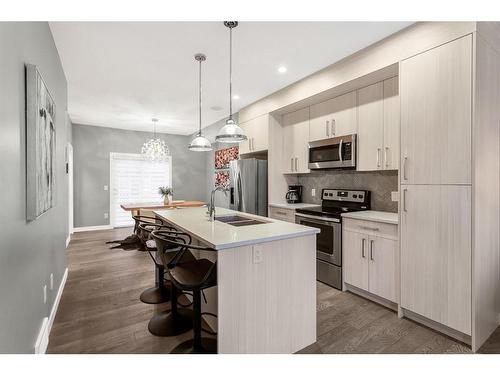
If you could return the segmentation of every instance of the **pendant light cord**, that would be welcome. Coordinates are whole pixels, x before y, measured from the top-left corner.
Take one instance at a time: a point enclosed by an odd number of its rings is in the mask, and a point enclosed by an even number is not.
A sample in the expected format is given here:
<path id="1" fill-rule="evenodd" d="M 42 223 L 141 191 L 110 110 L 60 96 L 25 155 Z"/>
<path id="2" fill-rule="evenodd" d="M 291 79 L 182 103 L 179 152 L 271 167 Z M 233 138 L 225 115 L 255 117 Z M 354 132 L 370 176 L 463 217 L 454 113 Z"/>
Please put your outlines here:
<path id="1" fill-rule="evenodd" d="M 232 27 L 230 27 L 230 44 L 229 48 L 230 52 L 230 57 L 229 62 L 230 60 L 229 75 L 229 83 L 230 103 L 230 110 L 229 119 L 232 119 Z"/>
<path id="2" fill-rule="evenodd" d="M 202 61 L 200 58 L 199 63 L 199 131 L 198 135 L 201 136 L 202 114 L 202 93 L 201 74 L 201 69 Z"/>

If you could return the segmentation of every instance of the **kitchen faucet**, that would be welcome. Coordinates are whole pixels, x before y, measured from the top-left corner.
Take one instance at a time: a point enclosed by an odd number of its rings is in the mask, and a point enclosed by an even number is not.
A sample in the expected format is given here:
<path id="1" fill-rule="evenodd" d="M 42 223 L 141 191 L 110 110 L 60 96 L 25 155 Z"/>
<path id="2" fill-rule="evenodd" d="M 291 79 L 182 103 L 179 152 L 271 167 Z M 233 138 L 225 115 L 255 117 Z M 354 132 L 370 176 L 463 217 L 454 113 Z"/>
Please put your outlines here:
<path id="1" fill-rule="evenodd" d="M 210 204 L 209 204 L 207 213 L 209 214 L 209 221 L 214 221 L 215 219 L 215 204 L 214 202 L 215 192 L 219 190 L 224 191 L 224 192 L 227 197 L 227 193 L 230 189 L 226 186 L 220 186 L 218 187 L 217 187 L 211 191 L 211 195 Z"/>

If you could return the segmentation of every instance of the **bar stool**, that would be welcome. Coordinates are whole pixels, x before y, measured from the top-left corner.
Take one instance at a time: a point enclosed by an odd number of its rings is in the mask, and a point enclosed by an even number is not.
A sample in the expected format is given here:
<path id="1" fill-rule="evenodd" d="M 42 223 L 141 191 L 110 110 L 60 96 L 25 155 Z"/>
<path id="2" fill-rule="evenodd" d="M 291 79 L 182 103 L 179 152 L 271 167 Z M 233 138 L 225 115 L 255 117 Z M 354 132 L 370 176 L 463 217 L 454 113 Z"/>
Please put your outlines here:
<path id="1" fill-rule="evenodd" d="M 156 314 L 152 317 L 148 325 L 148 329 L 153 335 L 160 336 L 176 336 L 192 329 L 193 325 L 193 311 L 186 308 L 179 308 L 177 298 L 181 294 L 175 284 L 170 282 L 171 308 Z M 151 233 L 151 237 L 155 240 L 156 244 L 157 252 L 165 269 L 168 269 L 173 263 L 180 264 L 187 262 L 192 262 L 196 260 L 191 251 L 183 251 L 183 246 L 191 244 L 191 238 L 188 234 L 172 229 L 163 229 L 161 230 L 156 230 Z M 175 241 L 167 241 L 170 239 L 175 239 Z"/>
<path id="2" fill-rule="evenodd" d="M 165 246 L 175 247 L 179 249 L 177 256 L 173 257 L 167 266 L 167 272 L 173 285 L 183 291 L 187 290 L 193 292 L 193 327 L 194 335 L 192 339 L 182 343 L 175 348 L 172 353 L 217 353 L 217 343 L 215 339 L 205 337 L 201 337 L 202 330 L 202 315 L 209 315 L 216 316 L 213 314 L 201 312 L 201 295 L 203 290 L 217 285 L 216 266 L 216 262 L 212 262 L 204 258 L 187 261 L 182 261 L 184 254 L 193 250 L 200 251 L 215 251 L 214 249 L 185 243 L 174 236 L 165 234 L 161 240 Z"/>
<path id="3" fill-rule="evenodd" d="M 155 266 L 156 281 L 154 287 L 151 287 L 143 291 L 140 296 L 140 300 L 144 303 L 151 304 L 159 304 L 167 302 L 171 300 L 170 289 L 164 284 L 166 284 L 164 276 L 165 269 L 163 265 L 157 261 L 153 253 L 157 253 L 156 242 L 151 237 L 151 233 L 155 230 L 159 230 L 163 229 L 175 231 L 175 229 L 166 225 L 162 222 L 158 223 L 150 222 L 144 219 L 139 219 L 138 222 L 137 233 L 142 245 L 139 251 L 147 251 Z"/>

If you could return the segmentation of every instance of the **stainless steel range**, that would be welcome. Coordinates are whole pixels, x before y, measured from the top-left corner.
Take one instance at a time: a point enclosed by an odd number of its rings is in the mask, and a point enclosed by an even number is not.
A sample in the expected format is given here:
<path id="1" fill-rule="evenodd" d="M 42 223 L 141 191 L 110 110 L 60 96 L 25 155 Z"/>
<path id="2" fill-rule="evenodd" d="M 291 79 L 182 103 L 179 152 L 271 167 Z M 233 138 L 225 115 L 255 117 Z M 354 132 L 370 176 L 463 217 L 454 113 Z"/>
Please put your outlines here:
<path id="1" fill-rule="evenodd" d="M 322 189 L 322 203 L 321 207 L 297 209 L 295 217 L 296 223 L 318 228 L 322 231 L 317 236 L 317 279 L 338 289 L 342 289 L 342 220 L 341 213 L 365 210 L 370 210 L 370 191 L 363 190 L 329 189 Z"/>

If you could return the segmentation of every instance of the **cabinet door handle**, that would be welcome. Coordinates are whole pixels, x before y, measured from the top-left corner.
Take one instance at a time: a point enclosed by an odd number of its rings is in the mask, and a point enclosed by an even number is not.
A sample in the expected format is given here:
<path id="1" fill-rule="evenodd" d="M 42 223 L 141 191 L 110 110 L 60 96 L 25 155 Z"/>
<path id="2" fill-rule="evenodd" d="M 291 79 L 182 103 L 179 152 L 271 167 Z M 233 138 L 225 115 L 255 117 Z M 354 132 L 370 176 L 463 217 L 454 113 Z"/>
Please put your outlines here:
<path id="1" fill-rule="evenodd" d="M 335 130 L 336 126 L 336 120 L 334 119 L 332 119 L 331 124 L 331 130 L 332 136 L 335 136 L 336 128 Z"/>
<path id="2" fill-rule="evenodd" d="M 380 153 L 381 149 L 379 148 L 377 148 L 377 166 L 379 169 L 380 165 Z"/>
<path id="3" fill-rule="evenodd" d="M 364 230 L 379 231 L 380 231 L 380 228 L 374 228 L 360 225 L 359 228 Z"/>
<path id="4" fill-rule="evenodd" d="M 403 211 L 406 212 L 407 212 L 406 199 L 407 192 L 407 188 L 403 189 Z"/>
<path id="5" fill-rule="evenodd" d="M 295 161 L 295 170 L 297 173 L 298 169 L 298 159 L 296 156 Z"/>
<path id="6" fill-rule="evenodd" d="M 329 137 L 330 137 L 330 131 L 329 127 L 330 123 L 329 125 L 330 122 L 327 119 L 325 125 L 326 129 L 326 136 Z"/>
<path id="7" fill-rule="evenodd" d="M 291 168 L 290 168 L 293 173 L 293 158 L 291 158 Z"/>
<path id="8" fill-rule="evenodd" d="M 406 172 L 407 166 L 407 159 L 408 159 L 406 155 L 403 160 L 403 179 L 406 180 L 407 180 L 407 170 Z"/>
<path id="9" fill-rule="evenodd" d="M 370 240 L 370 260 L 374 261 L 373 252 L 373 244 L 374 240 Z"/>
<path id="10" fill-rule="evenodd" d="M 366 242 L 365 238 L 362 238 L 362 243 L 361 252 L 362 258 L 363 258 L 367 257 L 365 255 L 365 240 Z"/>
<path id="11" fill-rule="evenodd" d="M 384 156 L 385 163 L 385 167 L 387 168 L 389 167 L 388 158 L 388 153 L 389 147 L 385 147 Z"/>

